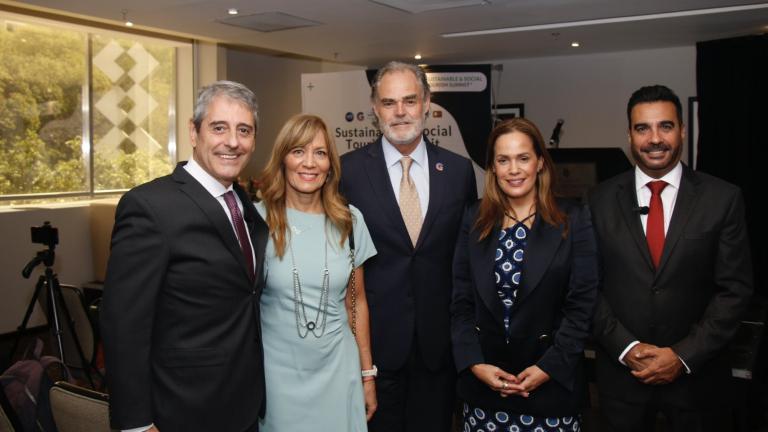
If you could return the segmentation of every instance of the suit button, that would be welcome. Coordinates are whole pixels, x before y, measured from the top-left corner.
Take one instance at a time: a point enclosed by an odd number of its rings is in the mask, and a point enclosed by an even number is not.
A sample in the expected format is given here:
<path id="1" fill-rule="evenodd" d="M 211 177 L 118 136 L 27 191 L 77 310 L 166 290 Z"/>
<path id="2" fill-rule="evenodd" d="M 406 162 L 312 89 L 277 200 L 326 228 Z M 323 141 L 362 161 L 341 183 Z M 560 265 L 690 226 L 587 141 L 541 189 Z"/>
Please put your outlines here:
<path id="1" fill-rule="evenodd" d="M 255 295 L 256 293 L 255 289 L 254 291 L 253 289 L 252 294 Z"/>
<path id="2" fill-rule="evenodd" d="M 661 290 L 657 287 L 655 286 L 653 287 L 652 288 L 652 293 L 655 294 L 659 294 Z"/>

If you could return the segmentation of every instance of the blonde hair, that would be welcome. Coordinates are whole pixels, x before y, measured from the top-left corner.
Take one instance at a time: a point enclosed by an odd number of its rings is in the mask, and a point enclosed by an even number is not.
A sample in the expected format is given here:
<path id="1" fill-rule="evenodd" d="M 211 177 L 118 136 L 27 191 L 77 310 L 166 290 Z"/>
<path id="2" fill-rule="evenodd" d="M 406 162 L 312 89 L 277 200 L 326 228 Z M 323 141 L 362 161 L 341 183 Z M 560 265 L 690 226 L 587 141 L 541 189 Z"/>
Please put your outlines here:
<path id="1" fill-rule="evenodd" d="M 532 141 L 535 154 L 543 161 L 542 168 L 537 174 L 535 188 L 535 201 L 536 211 L 543 221 L 554 226 L 564 225 L 563 236 L 567 235 L 568 228 L 566 215 L 558 208 L 553 192 L 554 174 L 554 165 L 545 147 L 543 138 L 538 128 L 530 121 L 524 118 L 515 118 L 498 123 L 490 133 L 487 146 L 485 182 L 485 193 L 480 204 L 474 228 L 480 231 L 479 239 L 481 240 L 488 236 L 494 227 L 502 222 L 504 217 L 504 212 L 507 207 L 506 196 L 500 187 L 493 171 L 496 141 L 502 136 L 514 132 L 519 132 L 529 137 Z"/>
<path id="2" fill-rule="evenodd" d="M 326 181 L 321 190 L 321 200 L 324 211 L 330 222 L 340 234 L 340 246 L 342 246 L 352 231 L 352 217 L 346 201 L 339 192 L 338 187 L 340 179 L 340 159 L 334 142 L 324 121 L 315 115 L 300 114 L 292 117 L 285 123 L 278 135 L 269 161 L 260 176 L 260 191 L 266 210 L 266 222 L 269 228 L 270 235 L 274 243 L 276 255 L 281 259 L 285 252 L 288 226 L 286 212 L 286 183 L 284 162 L 286 155 L 296 148 L 303 147 L 312 142 L 319 132 L 326 142 L 330 163 L 330 168 Z"/>

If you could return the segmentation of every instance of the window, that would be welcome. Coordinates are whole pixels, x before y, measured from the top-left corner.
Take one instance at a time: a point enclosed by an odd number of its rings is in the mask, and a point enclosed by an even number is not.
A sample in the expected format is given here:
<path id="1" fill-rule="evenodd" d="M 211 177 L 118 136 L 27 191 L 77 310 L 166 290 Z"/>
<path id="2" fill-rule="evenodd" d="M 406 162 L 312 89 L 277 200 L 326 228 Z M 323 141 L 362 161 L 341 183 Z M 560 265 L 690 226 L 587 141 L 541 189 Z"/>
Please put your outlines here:
<path id="1" fill-rule="evenodd" d="M 0 205 L 22 200 L 61 196 L 85 196 L 127 189 L 170 172 L 176 160 L 176 62 L 178 49 L 191 50 L 191 44 L 161 39 L 92 29 L 2 13 L 0 19 L 0 110 Z"/>

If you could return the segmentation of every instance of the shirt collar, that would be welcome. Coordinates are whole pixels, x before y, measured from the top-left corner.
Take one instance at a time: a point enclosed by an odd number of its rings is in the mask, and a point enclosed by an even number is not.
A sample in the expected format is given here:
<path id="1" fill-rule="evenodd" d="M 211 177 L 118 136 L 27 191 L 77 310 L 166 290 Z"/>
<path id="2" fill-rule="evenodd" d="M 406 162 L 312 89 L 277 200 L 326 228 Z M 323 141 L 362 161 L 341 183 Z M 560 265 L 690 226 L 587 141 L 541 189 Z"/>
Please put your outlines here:
<path id="1" fill-rule="evenodd" d="M 387 168 L 400 163 L 400 160 L 404 155 L 399 152 L 394 145 L 390 143 L 384 135 L 382 135 L 382 147 Z M 422 169 L 427 166 L 427 160 L 426 145 L 423 134 L 419 143 L 409 156 L 412 158 L 416 165 L 422 168 Z"/>
<path id="2" fill-rule="evenodd" d="M 662 177 L 658 179 L 653 178 L 644 173 L 637 165 L 635 168 L 635 186 L 637 191 L 641 190 L 649 181 L 662 180 L 668 183 L 668 185 L 673 187 L 679 190 L 683 170 L 681 161 L 675 166 L 672 170 Z"/>
<path id="3" fill-rule="evenodd" d="M 218 197 L 229 191 L 234 190 L 231 184 L 228 188 L 223 185 L 206 171 L 195 161 L 193 157 L 192 156 L 184 167 L 191 176 L 196 180 L 214 197 Z"/>

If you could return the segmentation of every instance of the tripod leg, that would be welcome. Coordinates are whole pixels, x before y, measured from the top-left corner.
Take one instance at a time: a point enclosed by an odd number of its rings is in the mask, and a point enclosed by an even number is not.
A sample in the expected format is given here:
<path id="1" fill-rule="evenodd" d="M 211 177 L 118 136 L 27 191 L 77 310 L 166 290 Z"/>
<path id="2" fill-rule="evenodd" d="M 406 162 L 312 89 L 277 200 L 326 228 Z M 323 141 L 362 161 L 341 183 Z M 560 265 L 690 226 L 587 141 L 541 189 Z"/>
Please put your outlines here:
<path id="1" fill-rule="evenodd" d="M 96 388 L 91 374 L 92 365 L 90 361 L 86 361 L 79 338 L 75 330 L 73 321 L 68 307 L 64 299 L 57 277 L 53 274 L 52 281 L 57 297 L 57 302 L 61 307 L 68 331 L 72 338 L 79 356 L 82 367 L 92 388 Z"/>
<path id="2" fill-rule="evenodd" d="M 17 330 L 17 334 L 8 358 L 8 364 L 10 365 L 16 352 L 22 336 L 26 331 L 29 320 L 34 309 L 34 306 L 41 290 L 45 282 L 45 277 L 41 275 L 37 281 L 33 295 L 27 308 L 23 319 Z"/>
<path id="3" fill-rule="evenodd" d="M 48 305 L 49 325 L 56 341 L 58 350 L 59 357 L 62 363 L 66 364 L 62 340 L 62 332 L 57 308 L 56 306 L 57 302 L 56 291 L 54 287 L 54 280 L 52 268 L 47 267 L 45 271 L 46 286 L 48 295 Z"/>

